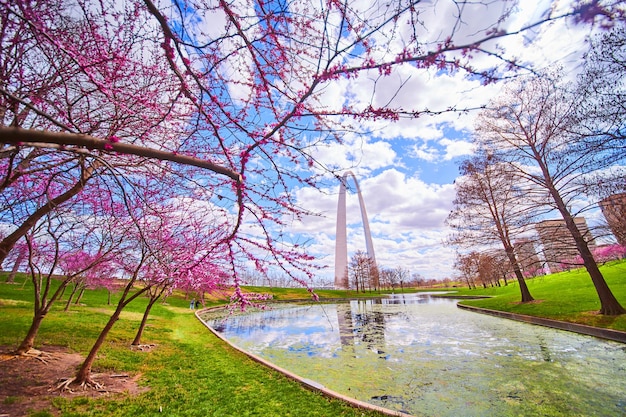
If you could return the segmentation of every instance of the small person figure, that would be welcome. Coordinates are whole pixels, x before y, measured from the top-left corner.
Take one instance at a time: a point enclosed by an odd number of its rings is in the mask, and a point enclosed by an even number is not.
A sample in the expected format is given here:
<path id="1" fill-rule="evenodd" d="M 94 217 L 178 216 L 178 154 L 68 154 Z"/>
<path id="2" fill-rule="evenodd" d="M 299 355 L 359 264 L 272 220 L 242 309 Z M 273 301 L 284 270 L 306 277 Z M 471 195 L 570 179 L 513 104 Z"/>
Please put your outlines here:
<path id="1" fill-rule="evenodd" d="M 196 300 L 195 303 L 195 307 L 196 309 L 199 308 L 201 303 L 200 304 L 200 300 Z"/>
<path id="2" fill-rule="evenodd" d="M 190 304 L 189 308 L 193 310 L 195 309 L 196 303 L 195 299 L 192 299 L 190 303 Z"/>

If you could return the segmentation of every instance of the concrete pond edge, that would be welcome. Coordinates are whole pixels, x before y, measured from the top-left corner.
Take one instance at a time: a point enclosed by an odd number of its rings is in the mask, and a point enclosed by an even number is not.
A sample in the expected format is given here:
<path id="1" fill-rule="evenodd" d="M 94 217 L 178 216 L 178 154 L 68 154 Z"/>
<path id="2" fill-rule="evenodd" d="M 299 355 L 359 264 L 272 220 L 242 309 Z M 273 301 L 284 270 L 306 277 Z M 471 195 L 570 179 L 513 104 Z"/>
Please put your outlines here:
<path id="1" fill-rule="evenodd" d="M 474 312 L 527 323 L 562 330 L 583 334 L 622 343 L 626 343 L 626 332 L 610 329 L 597 327 L 574 323 L 551 319 L 489 309 L 461 304 L 457 302 L 457 307 L 466 310 Z"/>
<path id="2" fill-rule="evenodd" d="M 329 389 L 321 384 L 293 373 L 239 347 L 228 340 L 210 326 L 199 315 L 212 310 L 225 309 L 224 305 L 195 311 L 196 318 L 213 334 L 228 345 L 256 362 L 276 371 L 297 382 L 306 389 L 319 393 L 328 398 L 336 399 L 349 404 L 354 407 L 379 412 L 384 415 L 399 417 L 413 417 L 412 415 L 399 411 L 389 409 L 352 398 Z M 527 323 L 562 330 L 583 334 L 626 344 L 626 332 L 615 330 L 544 318 L 483 308 L 456 303 L 458 308 L 473 312 Z"/>

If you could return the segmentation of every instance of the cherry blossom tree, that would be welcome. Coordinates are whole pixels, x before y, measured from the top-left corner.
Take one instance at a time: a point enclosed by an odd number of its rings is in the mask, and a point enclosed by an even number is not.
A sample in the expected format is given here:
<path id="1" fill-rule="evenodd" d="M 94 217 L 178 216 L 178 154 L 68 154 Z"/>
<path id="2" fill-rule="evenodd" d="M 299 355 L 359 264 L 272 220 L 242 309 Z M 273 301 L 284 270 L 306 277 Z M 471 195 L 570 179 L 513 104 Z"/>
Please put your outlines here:
<path id="1" fill-rule="evenodd" d="M 612 244 L 614 245 L 609 245 L 595 249 L 594 253 L 594 257 L 598 263 L 604 263 L 612 261 L 626 258 L 626 246 L 618 244 Z"/>
<path id="2" fill-rule="evenodd" d="M 86 288 L 102 285 L 102 280 L 113 281 L 114 272 L 113 255 L 97 253 L 93 254 L 85 250 L 72 253 L 67 253 L 62 256 L 58 265 L 61 273 L 66 276 L 74 276 L 71 283 L 72 289 L 66 300 L 64 311 L 68 311 L 73 301 L 75 305 L 79 303 Z"/>
<path id="3" fill-rule="evenodd" d="M 143 258 L 144 262 L 141 275 L 142 286 L 147 287 L 148 301 L 138 331 L 131 345 L 140 345 L 143 332 L 151 310 L 155 303 L 163 297 L 167 297 L 175 288 L 190 288 L 204 292 L 211 292 L 224 284 L 224 280 L 228 275 L 223 272 L 218 265 L 225 258 L 222 253 L 214 253 L 209 256 L 204 256 L 203 251 L 211 245 L 211 241 L 219 241 L 219 230 L 211 231 L 190 213 L 185 214 L 179 211 L 175 215 L 163 216 L 157 219 L 157 223 L 142 229 L 151 231 L 150 235 L 144 234 L 140 244 L 145 245 L 149 253 Z M 197 233 L 203 229 L 205 233 Z"/>
<path id="4" fill-rule="evenodd" d="M 273 267 L 305 286 L 316 270 L 305 248 L 282 233 L 286 225 L 309 211 L 297 205 L 292 190 L 299 186 L 315 186 L 345 167 L 326 166 L 315 158 L 315 149 L 342 140 L 343 133 L 359 131 L 365 122 L 392 121 L 429 114 L 463 111 L 453 104 L 432 110 L 397 104 L 393 100 L 406 86 L 397 70 L 459 72 L 491 83 L 524 66 L 499 47 L 498 40 L 518 35 L 558 19 L 572 19 L 579 24 L 608 23 L 623 13 L 618 2 L 576 2 L 561 15 L 548 14 L 522 28 L 510 29 L 506 19 L 516 3 L 504 1 L 495 14 L 491 7 L 479 26 L 467 27 L 463 17 L 469 8 L 487 8 L 484 2 L 397 0 L 383 5 L 334 1 L 253 2 L 206 1 L 154 2 L 150 0 L 0 0 L 0 44 L 3 59 L 0 68 L 0 187 L 5 224 L 9 224 L 11 240 L 0 242 L 0 260 L 36 223 L 63 207 L 92 201 L 89 195 L 100 190 L 116 190 L 97 212 L 102 216 L 120 215 L 127 230 L 142 234 L 142 216 L 154 214 L 134 194 L 141 187 L 146 201 L 175 198 L 207 204 L 207 215 L 221 232 L 194 260 L 199 264 L 223 252 L 235 285 L 234 297 L 243 307 L 249 300 L 239 287 L 238 266 L 253 267 L 263 274 Z M 144 292 L 133 292 L 133 284 L 144 275 L 142 268 L 150 252 L 146 247 L 127 271 L 128 281 L 114 313 L 76 377 L 77 382 L 87 382 L 95 354 L 124 307 Z M 424 16 L 435 19 L 439 14 L 447 17 L 442 27 L 430 27 Z M 379 86 L 390 80 L 394 86 L 381 96 Z M 474 66 L 477 56 L 488 59 L 489 67 Z M 329 100 L 337 91 L 343 99 Z"/>
<path id="5" fill-rule="evenodd" d="M 119 319 L 122 312 L 129 304 L 147 291 L 151 286 L 143 286 L 140 288 L 134 288 L 138 280 L 147 255 L 145 248 L 141 248 L 138 261 L 133 269 L 125 272 L 130 272 L 130 276 L 127 277 L 126 284 L 123 289 L 115 309 L 94 343 L 89 353 L 74 377 L 65 379 L 57 388 L 60 389 L 67 387 L 71 384 L 75 383 L 85 387 L 89 386 L 100 387 L 100 384 L 93 380 L 91 374 L 91 369 L 96 358 L 96 356 L 114 325 Z"/>
<path id="6" fill-rule="evenodd" d="M 31 230 L 25 238 L 28 246 L 28 265 L 34 292 L 34 312 L 31 324 L 25 337 L 16 350 L 16 354 L 22 355 L 27 354 L 33 348 L 34 342 L 41 324 L 55 302 L 59 300 L 65 289 L 69 285 L 91 268 L 107 260 L 111 252 L 117 247 L 118 241 L 107 239 L 95 244 L 92 239 L 95 234 L 93 228 L 86 233 L 84 228 L 74 223 L 63 222 L 57 211 L 55 216 L 47 215 L 44 220 Z M 59 269 L 60 263 L 65 263 L 65 275 L 53 285 L 53 279 L 63 269 Z M 91 254 L 87 252 L 88 248 L 96 251 Z M 70 257 L 73 261 L 67 262 Z"/>
<path id="7" fill-rule="evenodd" d="M 59 385 L 59 390 L 74 383 L 86 386 L 98 386 L 98 382 L 92 379 L 91 369 L 99 351 L 123 311 L 129 304 L 145 295 L 149 298 L 139 327 L 132 344 L 138 346 L 152 308 L 157 301 L 168 294 L 175 288 L 196 288 L 206 291 L 221 285 L 231 274 L 223 274 L 221 263 L 227 268 L 230 262 L 228 240 L 224 238 L 230 233 L 223 226 L 227 214 L 208 204 L 180 196 L 179 175 L 169 175 L 167 169 L 154 177 L 142 175 L 135 178 L 126 178 L 118 184 L 124 192 L 111 194 L 111 198 L 123 197 L 115 209 L 115 231 L 120 240 L 115 260 L 124 285 L 114 310 L 92 346 L 89 353 L 74 377 L 67 379 Z M 155 182 L 165 186 L 162 190 L 156 191 Z M 99 212 L 106 213 L 106 209 Z"/>
<path id="8" fill-rule="evenodd" d="M 131 7 L 124 10 L 115 10 L 114 4 L 107 15 L 98 14 L 97 8 L 87 2 L 73 2 L 53 1 L 2 2 L 0 9 L 2 24 L 1 38 L 2 56 L 0 91 L 0 125 L 26 132 L 65 132 L 77 137 L 83 134 L 114 138 L 123 138 L 129 143 L 140 137 L 147 144 L 152 133 L 166 140 L 165 131 L 160 127 L 166 116 L 177 111 L 167 98 L 171 90 L 162 70 L 138 34 L 148 31 L 132 18 L 135 14 Z M 63 145 L 39 143 L 32 147 L 25 144 L 3 145 L 0 166 L 3 203 L 3 221 L 15 225 L 0 243 L 0 260 L 4 259 L 15 243 L 40 219 L 52 210 L 76 197 L 90 180 L 107 166 L 126 165 L 141 162 L 109 155 L 104 162 L 93 149 L 63 149 Z M 47 197 L 34 200 L 33 195 Z M 174 130 L 174 124 L 169 124 L 169 131 Z M 29 136 L 25 142 L 37 139 Z"/>
<path id="9" fill-rule="evenodd" d="M 70 306 L 77 292 L 80 295 L 86 286 L 86 278 L 84 274 L 77 274 L 77 270 L 81 272 L 90 269 L 85 267 L 85 264 L 91 264 L 91 255 L 83 251 L 71 254 L 66 254 L 62 256 L 58 264 L 59 269 L 63 275 L 75 275 L 75 277 L 71 284 L 72 288 L 65 304 L 64 311 L 69 311 Z"/>
<path id="10" fill-rule="evenodd" d="M 3 220 L 14 224 L 15 228 L 3 238 L 0 244 L 0 260 L 4 260 L 9 252 L 24 235 L 37 224 L 40 220 L 54 209 L 76 196 L 83 188 L 94 172 L 94 166 L 85 164 L 84 158 L 69 158 L 71 162 L 66 159 L 65 161 L 41 161 L 46 165 L 51 164 L 56 166 L 57 171 L 52 173 L 48 172 L 35 174 L 32 170 L 28 176 L 22 172 L 15 174 L 11 180 L 11 187 L 3 192 Z M 29 161 L 28 165 L 33 167 L 35 161 Z M 74 177 L 76 169 L 79 178 Z"/>

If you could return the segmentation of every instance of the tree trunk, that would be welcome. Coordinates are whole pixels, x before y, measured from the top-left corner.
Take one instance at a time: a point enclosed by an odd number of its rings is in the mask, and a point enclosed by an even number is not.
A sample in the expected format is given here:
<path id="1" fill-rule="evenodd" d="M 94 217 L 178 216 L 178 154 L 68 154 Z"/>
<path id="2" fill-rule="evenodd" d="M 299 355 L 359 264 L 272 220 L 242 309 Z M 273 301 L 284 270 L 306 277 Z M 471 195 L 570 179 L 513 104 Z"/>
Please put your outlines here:
<path id="1" fill-rule="evenodd" d="M 17 354 L 23 354 L 33 347 L 38 331 L 43 320 L 49 311 L 52 305 L 58 298 L 60 293 L 64 290 L 68 283 L 67 281 L 62 281 L 57 289 L 48 301 L 47 296 L 50 280 L 50 276 L 48 276 L 46 286 L 42 294 L 42 290 L 35 275 L 32 276 L 32 281 L 34 288 L 34 313 L 30 328 L 26 336 L 16 351 Z"/>
<path id="2" fill-rule="evenodd" d="M 19 268 L 24 260 L 26 256 L 26 250 L 22 250 L 18 255 L 16 260 L 9 275 L 8 276 L 6 282 L 9 283 L 13 283 L 15 279 L 16 274 Z"/>
<path id="3" fill-rule="evenodd" d="M 515 255 L 514 250 L 512 246 L 506 246 L 505 251 L 510 262 L 513 267 L 514 273 L 519 284 L 521 295 L 521 302 L 523 303 L 533 301 L 534 299 L 530 293 L 525 280 L 522 273 Z"/>
<path id="4" fill-rule="evenodd" d="M 34 341 L 36 337 L 41 324 L 47 313 L 36 313 L 26 336 L 23 340 L 20 345 L 14 353 L 19 355 L 24 354 L 30 350 L 34 346 Z"/>
<path id="5" fill-rule="evenodd" d="M 130 302 L 138 297 L 150 288 L 147 286 L 127 298 L 136 280 L 138 272 L 138 268 L 132 277 L 127 283 L 124 291 L 120 299 L 114 312 L 101 332 L 85 360 L 78 371 L 74 379 L 75 383 L 80 384 L 91 383 L 91 369 L 98 352 L 116 321 L 118 320 L 123 310 Z"/>
<path id="6" fill-rule="evenodd" d="M 613 316 L 626 313 L 626 309 L 622 307 L 611 291 L 598 267 L 586 241 L 579 230 L 571 213 L 554 184 L 548 170 L 547 166 L 541 165 L 542 172 L 546 180 L 547 188 L 551 195 L 555 203 L 557 208 L 565 222 L 566 226 L 570 232 L 580 255 L 594 285 L 601 304 L 600 314 Z"/>
<path id="7" fill-rule="evenodd" d="M 608 286 L 589 248 L 586 242 L 578 231 L 578 236 L 580 237 L 580 241 L 577 240 L 577 246 L 584 263 L 584 265 L 591 278 L 599 298 L 601 305 L 600 314 L 612 316 L 626 313 L 626 309 L 620 304 Z"/>
<path id="8" fill-rule="evenodd" d="M 84 294 L 86 287 L 86 285 L 82 284 L 84 285 L 81 285 L 80 293 L 79 293 L 77 298 L 74 304 L 77 305 L 79 304 Z"/>
<path id="9" fill-rule="evenodd" d="M 118 306 L 118 307 L 101 332 L 85 360 L 81 366 L 75 377 L 75 381 L 77 384 L 81 384 L 90 382 L 91 370 L 93 364 L 96 358 L 98 352 L 105 340 L 108 334 L 113 327 L 115 323 L 119 318 L 123 307 Z"/>
<path id="10" fill-rule="evenodd" d="M 59 302 L 61 299 L 62 301 L 62 297 L 63 297 L 67 287 L 67 285 L 64 285 L 58 297 Z"/>
<path id="11" fill-rule="evenodd" d="M 140 345 L 141 337 L 147 323 L 147 320 L 150 313 L 151 309 L 154 304 L 158 299 L 159 298 L 153 298 L 155 299 L 150 299 L 150 300 L 144 312 L 144 314 L 136 335 L 131 345 L 136 346 Z"/>
<path id="12" fill-rule="evenodd" d="M 579 253 L 594 285 L 601 304 L 600 314 L 612 316 L 618 315 L 626 313 L 626 309 L 620 304 L 608 286 L 589 248 L 587 243 L 575 223 L 574 219 L 567 209 L 565 205 L 562 201 L 555 198 L 558 207 L 565 221 L 566 225 L 574 240 Z"/>
<path id="13" fill-rule="evenodd" d="M 585 261 L 585 266 L 591 278 L 601 303 L 600 314 L 612 316 L 626 313 L 626 309 L 622 306 L 611 291 L 607 284 L 596 263 L 594 262 L 588 265 Z"/>
<path id="14" fill-rule="evenodd" d="M 69 311 L 69 308 L 74 295 L 76 292 L 79 284 L 75 283 L 73 288 L 69 296 L 64 309 L 65 312 Z"/>

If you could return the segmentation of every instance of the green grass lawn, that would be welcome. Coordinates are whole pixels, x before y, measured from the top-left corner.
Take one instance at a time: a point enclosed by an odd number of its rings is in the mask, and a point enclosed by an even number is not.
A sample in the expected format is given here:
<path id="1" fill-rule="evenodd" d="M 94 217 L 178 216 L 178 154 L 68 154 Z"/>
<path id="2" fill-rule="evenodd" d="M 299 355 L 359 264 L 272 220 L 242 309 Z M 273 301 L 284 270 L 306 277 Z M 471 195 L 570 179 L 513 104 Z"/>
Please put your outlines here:
<path id="1" fill-rule="evenodd" d="M 352 298 L 360 298 L 375 297 L 394 293 L 398 293 L 402 291 L 411 292 L 418 291 L 414 288 L 400 289 L 399 288 L 394 291 L 390 290 L 367 290 L 363 292 L 358 292 L 354 290 L 335 290 L 319 289 L 315 290 L 315 294 L 321 299 Z M 299 299 L 304 300 L 312 300 L 312 295 L 306 288 L 285 288 L 273 287 L 245 286 L 246 291 L 258 293 L 267 293 L 272 294 L 274 300 L 282 301 L 286 301 Z"/>
<path id="2" fill-rule="evenodd" d="M 206 329 L 195 317 L 188 307 L 189 302 L 178 295 L 169 298 L 165 304 L 158 304 L 154 307 L 142 341 L 158 345 L 151 352 L 131 351 L 129 347 L 141 318 L 146 299 L 140 299 L 131 303 L 111 332 L 94 365 L 93 372 L 121 372 L 141 375 L 140 384 L 150 390 L 136 396 L 124 396 L 111 399 L 97 399 L 79 398 L 70 400 L 60 397 L 54 399 L 55 415 L 70 416 L 309 416 L 380 416 L 380 413 L 360 410 L 340 401 L 328 399 L 317 393 L 304 389 L 297 383 L 257 363 L 225 344 Z M 113 310 L 113 306 L 106 305 L 107 291 L 86 291 L 80 306 L 72 306 L 69 312 L 63 312 L 64 303 L 60 301 L 43 322 L 34 347 L 45 351 L 46 345 L 61 345 L 85 356 Z M 16 347 L 25 335 L 32 318 L 32 287 L 30 283 L 6 284 L 4 276 L 0 273 L 0 344 Z M 39 417 L 52 416 L 52 410 L 32 414 Z M 28 401 L 27 397 L 16 400 Z M 6 401 L 17 401 L 12 397 Z"/>
<path id="3" fill-rule="evenodd" d="M 626 331 L 626 315 L 610 317 L 597 314 L 600 308 L 600 304 L 597 294 L 589 276 L 583 268 L 571 271 L 533 278 L 526 281 L 529 289 L 536 302 L 520 304 L 521 296 L 517 281 L 510 281 L 508 286 L 484 288 L 479 288 L 472 290 L 465 288 L 458 288 L 458 294 L 465 295 L 487 295 L 493 298 L 476 300 L 466 300 L 461 303 L 480 307 L 548 318 L 619 330 Z M 611 290 L 622 306 L 626 307 L 626 261 L 621 261 L 602 266 L 601 270 Z"/>
<path id="4" fill-rule="evenodd" d="M 150 389 L 145 393 L 111 399 L 55 399 L 56 414 L 67 416 L 152 416 L 162 410 L 164 415 L 177 416 L 375 416 L 381 414 L 356 409 L 339 401 L 327 399 L 316 393 L 309 391 L 278 373 L 258 364 L 225 344 L 205 329 L 188 308 L 189 302 L 180 293 L 154 306 L 142 342 L 156 344 L 157 348 L 149 352 L 131 351 L 129 347 L 141 318 L 146 299 L 140 298 L 129 305 L 111 332 L 94 365 L 94 372 L 124 372 L 141 375 L 140 384 Z M 475 306 L 551 318 L 626 331 L 626 316 L 606 317 L 597 314 L 600 305 L 591 281 L 583 269 L 527 280 L 528 286 L 536 302 L 521 305 L 518 284 L 511 280 L 507 286 L 475 289 L 453 288 L 457 295 L 488 295 L 488 299 L 461 301 Z M 72 305 L 69 312 L 62 311 L 65 303 L 59 301 L 42 323 L 35 347 L 44 350 L 46 345 L 61 345 L 85 356 L 115 307 L 107 304 L 107 293 L 103 290 L 88 290 L 79 305 Z M 22 276 L 13 284 L 4 283 L 6 274 L 0 274 L 0 345 L 16 347 L 25 335 L 32 318 L 33 306 L 32 284 Z M 607 282 L 622 305 L 626 306 L 626 261 L 601 267 Z M 246 287 L 248 291 L 272 293 L 278 300 L 311 298 L 305 289 Z M 378 294 L 325 290 L 319 290 L 320 299 L 361 296 L 374 296 Z M 226 299 L 213 299 L 212 304 L 224 303 Z M 44 412 L 32 415 L 43 416 L 52 414 Z"/>

